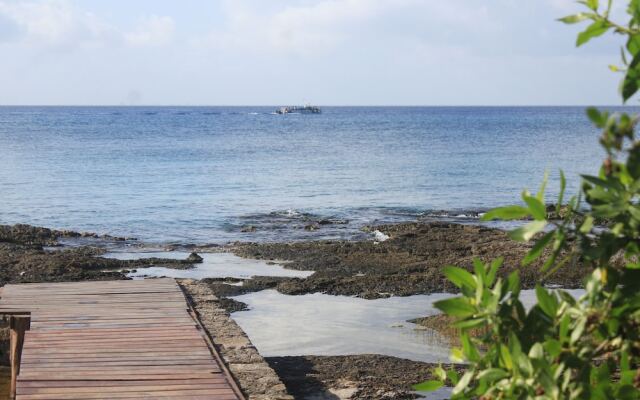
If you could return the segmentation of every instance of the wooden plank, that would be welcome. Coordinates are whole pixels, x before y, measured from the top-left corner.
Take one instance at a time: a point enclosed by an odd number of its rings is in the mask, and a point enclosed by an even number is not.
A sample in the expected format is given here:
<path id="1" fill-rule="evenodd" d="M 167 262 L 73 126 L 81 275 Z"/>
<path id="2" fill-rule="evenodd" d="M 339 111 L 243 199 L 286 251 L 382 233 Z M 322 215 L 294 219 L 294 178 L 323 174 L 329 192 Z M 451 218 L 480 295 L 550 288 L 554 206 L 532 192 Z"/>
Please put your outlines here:
<path id="1" fill-rule="evenodd" d="M 122 385 L 123 381 L 112 381 L 104 380 L 98 381 L 80 380 L 58 381 L 39 380 L 35 381 L 24 380 L 20 382 L 20 388 L 53 388 L 94 387 L 110 387 Z M 170 379 L 158 381 L 148 380 L 129 380 L 124 382 L 127 387 L 134 386 L 143 386 L 153 384 L 178 385 L 187 385 L 214 384 L 227 381 L 225 377 L 221 375 L 217 375 L 209 378 L 195 379 Z"/>
<path id="2" fill-rule="evenodd" d="M 17 400 L 55 399 L 131 399 L 136 398 L 240 400 L 244 398 L 213 348 L 180 289 L 173 279 L 155 279 L 139 281 L 108 281 L 65 283 L 40 283 L 4 286 L 0 300 L 0 313 L 30 312 L 32 319 L 31 330 L 26 333 L 21 358 L 21 368 L 16 382 Z"/>
<path id="3" fill-rule="evenodd" d="M 184 390 L 207 389 L 229 389 L 225 382 L 217 383 L 193 384 L 171 385 L 163 383 L 162 385 L 152 385 L 148 383 L 144 385 L 118 386 L 107 386 L 98 388 L 94 387 L 74 387 L 76 388 L 60 387 L 32 388 L 21 388 L 18 394 L 41 394 L 64 393 L 74 392 L 75 393 L 107 393 L 138 392 L 142 391 L 147 392 L 153 392 L 171 390 Z"/>

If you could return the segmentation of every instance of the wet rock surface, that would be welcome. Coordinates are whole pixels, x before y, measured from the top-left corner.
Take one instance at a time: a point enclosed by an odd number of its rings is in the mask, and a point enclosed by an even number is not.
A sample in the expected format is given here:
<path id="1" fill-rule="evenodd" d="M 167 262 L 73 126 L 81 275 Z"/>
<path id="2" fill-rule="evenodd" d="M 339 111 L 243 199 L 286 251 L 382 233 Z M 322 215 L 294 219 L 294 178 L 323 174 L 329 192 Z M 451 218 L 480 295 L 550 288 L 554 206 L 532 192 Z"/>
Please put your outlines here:
<path id="1" fill-rule="evenodd" d="M 90 234 L 65 231 L 59 231 L 25 225 L 0 225 L 0 285 L 11 283 L 101 280 L 127 279 L 123 270 L 152 266 L 163 266 L 173 268 L 191 268 L 194 261 L 156 258 L 133 260 L 121 260 L 99 257 L 105 249 L 87 246 L 50 251 L 45 251 L 44 246 L 57 246 L 59 238 L 80 237 Z"/>
<path id="2" fill-rule="evenodd" d="M 309 278 L 289 278 L 278 281 L 275 286 L 279 292 L 292 295 L 319 292 L 335 295 L 353 295 L 369 299 L 439 292 L 450 292 L 456 289 L 441 273 L 442 266 L 455 265 L 471 270 L 474 257 L 489 261 L 500 256 L 504 257 L 504 264 L 499 273 L 505 276 L 513 270 L 519 270 L 523 288 L 533 288 L 544 275 L 540 272 L 541 260 L 526 267 L 519 266 L 521 261 L 532 245 L 512 241 L 504 231 L 487 227 L 434 222 L 430 223 L 417 222 L 371 227 L 389 236 L 384 242 L 366 241 L 316 241 L 289 243 L 239 243 L 231 246 L 231 250 L 238 256 L 268 260 L 287 260 L 286 268 L 317 271 Z M 584 268 L 568 266 L 559 270 L 547 283 L 558 284 L 568 288 L 579 287 L 586 272 Z"/>
<path id="3" fill-rule="evenodd" d="M 127 238 L 108 235 L 100 235 L 89 232 L 78 232 L 67 230 L 58 230 L 24 224 L 17 224 L 13 225 L 0 225 L 0 242 L 15 243 L 34 246 L 56 246 L 59 238 L 87 238 L 102 239 L 120 242 L 125 241 L 135 241 L 135 238 Z"/>
<path id="4" fill-rule="evenodd" d="M 219 251 L 231 249 L 236 255 L 267 260 L 287 260 L 286 268 L 316 271 L 308 278 L 255 277 L 247 280 L 229 278 L 204 280 L 190 283 L 188 291 L 193 296 L 197 310 L 206 326 L 217 333 L 214 339 L 230 369 L 250 399 L 291 399 L 286 389 L 296 398 L 407 399 L 415 398 L 410 385 L 429 378 L 430 364 L 377 355 L 276 357 L 264 361 L 243 332 L 229 317 L 228 313 L 245 309 L 246 305 L 229 297 L 274 288 L 285 294 L 301 294 L 317 292 L 338 295 L 353 295 L 371 299 L 395 295 L 402 296 L 456 290 L 442 275 L 441 268 L 446 265 L 456 265 L 470 269 L 474 256 L 487 261 L 503 255 L 505 260 L 501 275 L 519 268 L 524 289 L 532 287 L 540 280 L 539 263 L 522 269 L 519 262 L 531 246 L 511 241 L 503 231 L 484 227 L 446 223 L 418 223 L 370 227 L 370 232 L 378 231 L 387 236 L 384 241 L 316 241 L 289 243 L 238 243 L 225 247 L 180 245 L 180 248 L 202 251 Z M 126 279 L 125 273 L 117 271 L 155 265 L 176 268 L 188 268 L 199 261 L 195 254 L 184 260 L 161 259 L 119 260 L 99 257 L 105 250 L 88 246 L 46 252 L 44 246 L 55 246 L 60 238 L 83 237 L 88 234 L 53 230 L 25 225 L 0 226 L 0 286 L 7 283 Z M 565 267 L 555 274 L 550 282 L 569 288 L 579 286 L 585 271 L 577 267 Z M 457 332 L 450 330 L 450 321 L 440 315 L 412 321 L 453 338 Z"/>
<path id="5" fill-rule="evenodd" d="M 186 261 L 190 263 L 201 263 L 203 262 L 203 258 L 198 254 L 196 252 L 192 252 L 187 258 Z"/>
<path id="6" fill-rule="evenodd" d="M 202 283 L 208 286 L 212 293 L 219 297 L 221 307 L 230 313 L 247 310 L 248 308 L 247 304 L 228 297 L 232 297 L 263 290 L 276 288 L 279 283 L 285 282 L 288 278 L 276 277 L 266 277 L 256 276 L 251 279 L 215 278 L 206 278 L 201 280 Z"/>
<path id="7" fill-rule="evenodd" d="M 0 225 L 0 242 L 7 243 L 21 244 L 21 245 L 38 247 L 45 246 L 52 246 L 57 244 L 57 240 L 62 237 L 79 237 L 83 234 L 77 232 L 63 231 L 59 231 L 41 227 L 37 227 L 23 224 L 18 224 L 14 225 Z"/>
<path id="8" fill-rule="evenodd" d="M 443 337 L 446 338 L 450 346 L 460 347 L 462 344 L 460 337 L 461 333 L 460 329 L 453 326 L 456 321 L 456 318 L 443 314 L 439 314 L 430 316 L 417 318 L 407 321 L 408 322 L 416 324 L 420 329 L 430 329 L 435 331 Z M 479 336 L 487 332 L 480 329 L 475 328 L 469 330 L 468 333 L 473 336 Z"/>
<path id="9" fill-rule="evenodd" d="M 267 362 L 278 374 L 291 394 L 297 399 L 317 398 L 322 399 L 367 399 L 371 400 L 414 399 L 418 397 L 412 391 L 411 386 L 422 381 L 432 378 L 431 371 L 436 365 L 427 363 L 412 361 L 393 357 L 369 355 L 333 356 L 307 356 L 273 357 L 266 358 Z"/>

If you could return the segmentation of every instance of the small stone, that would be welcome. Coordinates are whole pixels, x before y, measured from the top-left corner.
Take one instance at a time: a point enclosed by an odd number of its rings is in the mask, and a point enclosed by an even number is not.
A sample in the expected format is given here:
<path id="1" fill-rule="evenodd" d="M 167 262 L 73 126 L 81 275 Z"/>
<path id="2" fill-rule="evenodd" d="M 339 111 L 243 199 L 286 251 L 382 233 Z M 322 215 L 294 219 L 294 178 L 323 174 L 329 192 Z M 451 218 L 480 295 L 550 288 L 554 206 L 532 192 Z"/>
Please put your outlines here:
<path id="1" fill-rule="evenodd" d="M 201 263 L 203 262 L 203 258 L 201 256 L 194 252 L 192 252 L 188 257 L 186 260 L 189 262 L 194 263 Z"/>

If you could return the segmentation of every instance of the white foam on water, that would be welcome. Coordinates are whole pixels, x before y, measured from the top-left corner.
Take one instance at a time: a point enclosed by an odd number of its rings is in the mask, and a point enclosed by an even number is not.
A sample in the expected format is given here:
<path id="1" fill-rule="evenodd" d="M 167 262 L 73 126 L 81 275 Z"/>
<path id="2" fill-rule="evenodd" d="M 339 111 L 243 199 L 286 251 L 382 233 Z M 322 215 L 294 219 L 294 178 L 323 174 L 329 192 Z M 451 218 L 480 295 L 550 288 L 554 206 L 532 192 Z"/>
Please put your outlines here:
<path id="1" fill-rule="evenodd" d="M 390 237 L 382 232 L 378 230 L 376 230 L 373 232 L 376 241 L 381 242 L 388 240 Z"/>

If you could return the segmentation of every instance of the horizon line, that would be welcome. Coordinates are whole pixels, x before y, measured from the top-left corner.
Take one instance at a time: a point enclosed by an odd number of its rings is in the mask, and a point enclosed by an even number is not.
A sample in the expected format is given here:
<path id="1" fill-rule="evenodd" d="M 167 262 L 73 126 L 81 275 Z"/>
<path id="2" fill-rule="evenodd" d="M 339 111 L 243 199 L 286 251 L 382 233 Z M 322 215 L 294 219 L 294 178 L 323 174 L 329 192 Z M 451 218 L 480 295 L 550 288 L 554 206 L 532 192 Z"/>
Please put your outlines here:
<path id="1" fill-rule="evenodd" d="M 471 108 L 475 107 L 479 108 L 486 107 L 501 107 L 505 108 L 510 107 L 640 107 L 640 104 L 512 104 L 508 105 L 494 104 L 487 105 L 473 104 L 466 104 L 456 105 L 446 104 L 442 105 L 418 104 L 409 104 L 405 105 L 399 104 L 375 104 L 371 105 L 357 104 L 319 104 L 318 107 L 384 107 L 395 107 L 418 108 L 423 107 L 442 108 L 465 107 Z M 194 105 L 184 104 L 0 104 L 0 107 L 97 107 L 196 107 L 282 107 L 282 104 L 198 104 Z"/>

